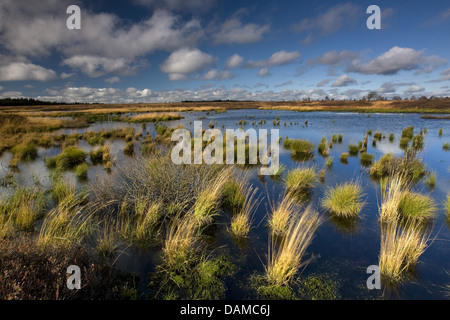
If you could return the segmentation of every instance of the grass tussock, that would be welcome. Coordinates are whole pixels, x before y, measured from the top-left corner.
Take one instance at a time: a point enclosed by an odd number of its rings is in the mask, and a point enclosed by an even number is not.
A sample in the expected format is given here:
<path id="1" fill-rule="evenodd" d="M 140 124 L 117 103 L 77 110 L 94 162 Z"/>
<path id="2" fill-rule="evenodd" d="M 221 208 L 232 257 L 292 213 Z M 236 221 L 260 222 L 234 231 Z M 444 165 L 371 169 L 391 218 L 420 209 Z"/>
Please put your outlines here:
<path id="1" fill-rule="evenodd" d="M 37 239 L 37 244 L 41 247 L 45 247 L 51 245 L 60 245 L 77 244 L 81 243 L 84 238 L 92 232 L 91 217 L 92 213 L 89 209 L 88 206 L 83 204 L 85 199 L 74 196 L 68 196 L 60 201 L 57 206 L 48 213 L 44 219 Z"/>
<path id="2" fill-rule="evenodd" d="M 175 267 L 189 263 L 195 253 L 198 241 L 197 236 L 198 224 L 197 220 L 191 215 L 185 215 L 187 216 L 174 218 L 168 228 L 163 247 L 163 251 L 165 263 L 170 266 Z"/>
<path id="3" fill-rule="evenodd" d="M 412 267 L 417 264 L 419 257 L 424 253 L 428 246 L 430 238 L 428 234 L 423 232 L 423 229 L 420 224 L 410 221 L 402 228 L 396 220 L 382 226 L 381 233 L 381 241 L 379 259 L 379 265 L 381 274 L 391 282 L 397 282 L 401 280 L 406 272 Z"/>
<path id="4" fill-rule="evenodd" d="M 380 179 L 386 177 L 393 176 L 397 174 L 401 175 L 405 179 L 409 182 L 411 181 L 415 182 L 419 179 L 425 174 L 426 170 L 426 166 L 418 156 L 415 150 L 408 148 L 405 152 L 404 157 L 396 157 L 392 154 L 388 153 L 384 155 L 371 166 L 370 173 L 372 176 Z"/>
<path id="5" fill-rule="evenodd" d="M 298 216 L 292 219 L 285 237 L 277 250 L 272 242 L 272 249 L 269 253 L 268 262 L 265 273 L 268 283 L 279 286 L 284 286 L 289 285 L 300 268 L 309 262 L 304 259 L 308 247 L 312 241 L 315 232 L 319 224 L 319 220 L 318 213 L 309 206 Z"/>
<path id="6" fill-rule="evenodd" d="M 269 218 L 268 224 L 274 236 L 284 236 L 288 230 L 289 225 L 291 221 L 292 217 L 294 217 L 295 213 L 301 211 L 297 204 L 296 199 L 288 194 L 285 194 L 281 202 L 276 205 L 271 205 L 271 215 Z"/>
<path id="7" fill-rule="evenodd" d="M 210 182 L 205 188 L 198 196 L 196 200 L 193 213 L 193 217 L 198 223 L 199 227 L 203 227 L 213 222 L 214 221 L 214 217 L 218 214 L 221 203 L 223 186 L 227 181 L 230 178 L 231 172 L 230 170 L 224 170 L 217 178 L 216 180 Z"/>
<path id="8" fill-rule="evenodd" d="M 43 216 L 46 205 L 46 199 L 44 191 L 37 187 L 30 188 L 22 187 L 17 187 L 0 199 L 0 239 L 9 235 L 11 235 L 14 230 L 25 231 L 33 231 L 36 222 Z"/>
<path id="9" fill-rule="evenodd" d="M 344 218 L 356 217 L 362 209 L 364 203 L 361 199 L 363 195 L 363 190 L 360 184 L 353 182 L 347 182 L 339 185 L 333 188 L 329 188 L 325 193 L 325 197 L 321 203 L 322 207 L 324 208 L 334 215 Z"/>
<path id="10" fill-rule="evenodd" d="M 292 157 L 296 159 L 306 159 L 312 157 L 312 154 L 314 149 L 314 145 L 310 141 L 301 139 L 290 139 L 286 137 L 284 141 L 284 147 L 292 151 Z"/>
<path id="11" fill-rule="evenodd" d="M 317 175 L 315 170 L 313 167 L 309 167 L 303 168 L 299 167 L 288 172 L 288 173 L 285 179 L 285 183 L 287 188 L 290 193 L 296 194 L 301 193 L 307 191 L 314 186 L 317 180 Z"/>
<path id="12" fill-rule="evenodd" d="M 247 237 L 252 225 L 253 214 L 258 207 L 261 202 L 257 194 L 259 188 L 254 188 L 250 185 L 244 195 L 245 200 L 242 206 L 240 211 L 233 215 L 231 222 L 231 232 L 235 237 L 239 238 L 243 238 Z"/>
<path id="13" fill-rule="evenodd" d="M 400 197 L 398 205 L 398 210 L 402 217 L 413 221 L 422 222 L 428 220 L 433 217 L 437 210 L 437 208 L 433 200 L 430 196 L 417 193 L 409 191 L 404 191 Z"/>
<path id="14" fill-rule="evenodd" d="M 87 155 L 87 153 L 80 149 L 76 147 L 71 146 L 66 148 L 54 159 L 50 160 L 50 164 L 54 163 L 56 168 L 61 171 L 65 171 L 70 170 L 81 164 L 85 162 Z"/>

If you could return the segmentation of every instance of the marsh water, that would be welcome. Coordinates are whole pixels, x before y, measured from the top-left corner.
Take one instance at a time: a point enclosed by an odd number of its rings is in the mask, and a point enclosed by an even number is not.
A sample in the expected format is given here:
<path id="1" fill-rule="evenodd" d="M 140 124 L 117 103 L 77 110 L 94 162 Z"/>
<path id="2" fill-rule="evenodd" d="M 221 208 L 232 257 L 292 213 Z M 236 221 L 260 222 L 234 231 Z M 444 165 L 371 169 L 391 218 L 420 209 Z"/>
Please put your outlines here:
<path id="1" fill-rule="evenodd" d="M 338 282 L 340 299 L 448 299 L 450 295 L 450 227 L 443 204 L 450 189 L 450 152 L 442 149 L 443 142 L 450 142 L 450 131 L 447 120 L 422 119 L 420 114 L 378 114 L 319 112 L 304 112 L 248 109 L 244 110 L 229 110 L 223 113 L 205 112 L 181 112 L 184 119 L 165 122 L 169 127 L 183 124 L 186 129 L 193 131 L 194 121 L 202 121 L 205 130 L 212 121 L 216 129 L 236 129 L 240 120 L 248 121 L 242 129 L 278 129 L 282 138 L 310 140 L 316 147 L 312 159 L 300 161 L 291 158 L 291 152 L 280 146 L 280 161 L 288 170 L 300 166 L 314 166 L 318 171 L 325 170 L 325 176 L 312 191 L 310 201 L 320 213 L 322 221 L 308 250 L 308 256 L 315 257 L 301 272 L 302 277 L 315 274 L 325 274 Z M 366 281 L 369 276 L 366 272 L 368 266 L 377 265 L 380 248 L 380 227 L 378 221 L 378 207 L 380 203 L 380 183 L 370 177 L 369 168 L 361 164 L 358 156 L 350 156 L 347 163 L 339 162 L 339 155 L 348 151 L 349 144 L 358 144 L 369 129 L 382 133 L 385 137 L 372 146 L 373 136 L 369 136 L 367 153 L 375 155 L 374 162 L 387 152 L 400 155 L 404 152 L 399 146 L 402 129 L 413 125 L 415 134 L 426 128 L 424 147 L 420 154 L 428 171 L 436 172 L 437 178 L 434 188 L 419 181 L 413 188 L 431 196 L 438 206 L 437 213 L 429 225 L 432 240 L 429 247 L 420 258 L 416 268 L 405 280 L 393 287 L 384 287 L 380 290 L 367 290 Z M 259 189 L 260 196 L 264 198 L 254 215 L 253 226 L 247 239 L 237 243 L 227 230 L 230 220 L 226 215 L 222 215 L 208 240 L 209 248 L 225 248 L 238 268 L 237 274 L 226 281 L 226 299 L 252 299 L 257 297 L 247 282 L 252 274 L 263 273 L 269 246 L 269 231 L 265 222 L 272 203 L 278 200 L 285 187 L 282 181 L 268 176 L 257 176 L 258 168 L 253 168 L 251 178 L 253 185 Z M 363 187 L 365 204 L 358 219 L 344 222 L 336 220 L 319 206 L 327 188 L 348 181 L 359 181 Z M 151 248 L 146 249 L 130 247 L 118 256 L 115 266 L 121 270 L 139 273 L 141 280 L 139 289 L 145 293 L 148 274 L 161 262 L 159 249 Z M 44 157 L 58 155 L 60 148 L 39 149 L 39 156 L 34 162 L 20 162 L 18 172 L 13 174 L 20 183 L 30 185 L 38 181 L 44 188 L 50 186 L 49 173 L 44 163 Z M 58 132 L 67 134 L 116 129 L 133 125 L 138 133 L 142 125 L 117 122 L 98 122 L 84 129 L 65 129 Z M 342 142 L 333 144 L 330 154 L 334 160 L 330 169 L 325 164 L 326 159 L 317 153 L 317 146 L 324 136 L 329 142 L 333 134 L 343 134 Z M 108 175 L 101 165 L 91 165 L 89 171 L 89 181 L 77 183 L 96 187 L 96 181 Z M 125 141 L 115 140 L 111 142 L 111 157 L 116 156 L 116 166 L 123 164 L 129 158 L 122 153 Z M 0 159 L 0 179 L 9 172 L 8 165 L 11 154 L 6 151 Z M 145 130 L 154 137 L 156 133 L 153 123 L 147 123 Z M 93 147 L 81 140 L 78 147 L 88 151 Z M 393 132 L 395 136 L 393 143 L 387 138 Z M 69 180 L 75 177 L 74 173 L 65 174 Z M 279 118 L 279 125 L 275 126 L 272 121 Z M 265 124 L 258 124 L 261 120 L 266 120 Z M 443 135 L 437 134 L 443 127 Z M 0 186 L 0 193 L 6 188 Z"/>

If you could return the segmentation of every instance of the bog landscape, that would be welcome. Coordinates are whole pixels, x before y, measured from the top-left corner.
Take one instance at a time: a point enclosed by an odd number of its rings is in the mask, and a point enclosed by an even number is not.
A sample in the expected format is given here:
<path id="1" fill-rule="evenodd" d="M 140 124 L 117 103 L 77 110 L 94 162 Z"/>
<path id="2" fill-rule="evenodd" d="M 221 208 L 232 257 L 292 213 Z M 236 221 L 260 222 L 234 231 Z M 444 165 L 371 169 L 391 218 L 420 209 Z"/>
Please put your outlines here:
<path id="1" fill-rule="evenodd" d="M 138 300 L 146 315 L 161 311 L 166 317 L 234 315 L 275 316 L 310 305 L 316 310 L 335 308 L 322 308 L 309 300 L 448 300 L 450 296 L 450 112 L 450 7 L 447 0 L 421 1 L 311 1 L 161 0 L 101 1 L 75 0 L 0 0 L 0 300 L 114 300 L 113 304 L 100 306 L 101 311 L 136 311 L 137 304 L 125 306 L 123 301 Z M 17 304 L 4 302 L 17 312 Z"/>
<path id="2" fill-rule="evenodd" d="M 1 223 L 2 299 L 56 299 L 79 298 L 102 299 L 353 299 L 444 298 L 449 294 L 450 277 L 444 267 L 448 262 L 448 241 L 450 234 L 448 167 L 449 137 L 448 129 L 449 99 L 393 102 L 327 102 L 291 103 L 225 102 L 130 105 L 43 105 L 20 107 L 1 107 Z M 174 164 L 169 154 L 176 142 L 171 139 L 172 132 L 180 127 L 192 131 L 194 121 L 202 121 L 204 128 L 278 129 L 280 134 L 279 168 L 272 176 L 259 175 L 259 165 L 243 164 Z M 69 290 L 66 286 L 66 268 L 74 263 L 82 269 L 82 290 Z M 368 290 L 366 268 L 371 265 L 379 265 L 382 287 L 378 290 Z M 415 113 L 419 105 L 434 113 Z M 204 151 L 211 141 L 201 141 Z M 250 146 L 246 144 L 246 158 Z"/>

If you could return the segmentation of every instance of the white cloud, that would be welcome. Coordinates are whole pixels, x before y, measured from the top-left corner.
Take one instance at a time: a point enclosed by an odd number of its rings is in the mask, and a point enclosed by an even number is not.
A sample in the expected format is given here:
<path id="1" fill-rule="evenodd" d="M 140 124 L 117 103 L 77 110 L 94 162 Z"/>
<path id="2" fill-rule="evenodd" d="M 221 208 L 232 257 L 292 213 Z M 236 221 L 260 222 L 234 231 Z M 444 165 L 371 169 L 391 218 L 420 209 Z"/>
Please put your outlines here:
<path id="1" fill-rule="evenodd" d="M 146 6 L 153 8 L 166 8 L 170 10 L 186 12 L 186 10 L 190 12 L 201 13 L 205 12 L 211 9 L 216 4 L 217 0 L 134 0 L 134 3 L 141 5 Z"/>
<path id="2" fill-rule="evenodd" d="M 230 18 L 221 24 L 222 25 L 217 26 L 211 30 L 213 35 L 214 43 L 217 44 L 231 44 L 235 43 L 240 44 L 245 44 L 257 42 L 261 40 L 264 34 L 268 33 L 270 30 L 270 24 L 259 25 L 254 23 L 250 23 L 244 24 L 241 22 L 242 14 L 246 10 L 241 10 L 236 13 Z"/>
<path id="3" fill-rule="evenodd" d="M 343 75 L 337 79 L 333 84 L 332 86 L 335 87 L 342 87 L 354 84 L 358 83 L 357 82 L 355 79 L 347 75 Z"/>
<path id="4" fill-rule="evenodd" d="M 201 71 L 209 65 L 215 61 L 214 57 L 199 50 L 195 49 L 184 48 L 176 51 L 171 54 L 161 66 L 160 68 L 162 72 L 169 74 L 169 79 L 174 81 L 177 80 L 182 80 L 186 79 L 186 75 L 195 72 Z"/>
<path id="5" fill-rule="evenodd" d="M 110 73 L 118 74 L 123 75 L 135 75 L 138 65 L 132 65 L 132 63 L 123 58 L 114 59 L 96 56 L 80 55 L 82 56 L 74 56 L 70 58 L 63 60 L 62 65 L 66 65 L 79 70 L 90 77 L 98 77 Z"/>
<path id="6" fill-rule="evenodd" d="M 237 68 L 244 60 L 244 58 L 237 54 L 234 54 L 234 55 L 228 58 L 225 65 L 226 65 L 226 68 L 233 69 L 233 68 Z"/>
<path id="7" fill-rule="evenodd" d="M 223 80 L 230 79 L 234 78 L 234 75 L 229 71 L 219 71 L 216 69 L 210 69 L 206 74 L 201 77 L 199 77 L 199 79 L 204 80 Z"/>
<path id="8" fill-rule="evenodd" d="M 322 87 L 330 83 L 332 81 L 329 79 L 325 79 L 321 81 L 317 84 L 317 87 Z"/>
<path id="9" fill-rule="evenodd" d="M 158 50 L 172 51 L 187 46 L 195 46 L 198 40 L 205 35 L 199 19 L 184 20 L 179 16 L 164 10 L 156 9 L 148 19 L 130 23 L 113 14 L 105 13 L 94 13 L 86 9 L 82 11 L 82 30 L 69 30 L 65 27 L 67 16 L 65 12 L 68 4 L 74 4 L 73 1 L 63 0 L 59 1 L 51 0 L 43 0 L 39 2 L 39 7 L 33 0 L 3 0 L 0 9 L 0 42 L 6 50 L 16 55 L 24 55 L 28 57 L 38 57 L 48 55 L 55 50 L 69 57 L 79 55 L 98 56 L 116 59 L 121 58 L 132 60 L 136 58 Z"/>
<path id="10" fill-rule="evenodd" d="M 414 85 L 410 87 L 404 91 L 404 94 L 410 94 L 420 92 L 422 92 L 426 89 L 422 87 L 417 85 Z"/>
<path id="11" fill-rule="evenodd" d="M 57 77 L 56 73 L 52 70 L 30 63 L 20 62 L 14 62 L 0 67 L 0 81 L 25 81 L 29 80 L 40 81 L 47 81 L 56 79 Z"/>
<path id="12" fill-rule="evenodd" d="M 424 50 L 417 51 L 410 48 L 403 48 L 395 46 L 386 52 L 365 64 L 354 63 L 346 70 L 350 71 L 365 74 L 393 75 L 398 73 L 400 71 L 418 70 L 424 72 L 430 72 L 445 62 L 445 60 L 436 56 L 424 56 Z"/>
<path id="13" fill-rule="evenodd" d="M 311 31 L 318 30 L 325 34 L 330 34 L 336 32 L 345 26 L 350 25 L 356 22 L 356 21 L 363 11 L 359 6 L 348 3 L 344 3 L 329 8 L 328 10 L 314 18 L 306 18 L 302 20 L 298 23 L 293 25 L 291 28 L 292 31 L 299 33 L 306 31 Z"/>
<path id="14" fill-rule="evenodd" d="M 143 98 L 150 97 L 152 94 L 152 90 L 148 89 L 139 90 L 135 88 L 131 87 L 126 89 L 126 93 L 128 97 L 133 98 Z"/>
<path id="15" fill-rule="evenodd" d="M 263 68 L 259 70 L 258 75 L 260 77 L 265 77 L 269 75 L 269 71 L 268 68 Z"/>
<path id="16" fill-rule="evenodd" d="M 110 84 L 113 84 L 119 82 L 120 82 L 120 78 L 116 76 L 114 77 L 113 77 L 105 79 L 105 83 L 106 82 Z"/>
<path id="17" fill-rule="evenodd" d="M 4 93 L 0 94 L 0 98 L 23 98 L 24 96 L 22 92 L 16 91 L 8 91 L 6 92 L 2 92 Z"/>
<path id="18" fill-rule="evenodd" d="M 302 55 L 299 51 L 288 52 L 284 50 L 276 52 L 269 58 L 265 60 L 253 61 L 252 59 L 244 64 L 244 67 L 249 68 L 265 68 L 273 66 L 281 66 L 293 63 Z"/>

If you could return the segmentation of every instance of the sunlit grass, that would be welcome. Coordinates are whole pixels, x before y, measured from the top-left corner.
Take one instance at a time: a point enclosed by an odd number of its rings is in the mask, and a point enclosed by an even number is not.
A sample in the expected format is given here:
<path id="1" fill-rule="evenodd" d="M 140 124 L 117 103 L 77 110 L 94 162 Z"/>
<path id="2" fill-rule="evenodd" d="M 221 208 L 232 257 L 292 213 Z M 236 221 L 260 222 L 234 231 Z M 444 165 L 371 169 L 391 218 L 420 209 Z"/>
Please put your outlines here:
<path id="1" fill-rule="evenodd" d="M 432 198 L 429 196 L 409 191 L 404 191 L 400 197 L 398 205 L 398 209 L 403 218 L 406 218 L 415 221 L 422 222 L 429 219 L 433 217 L 437 210 L 437 208 Z"/>
<path id="2" fill-rule="evenodd" d="M 396 220 L 381 226 L 381 244 L 379 258 L 379 265 L 381 274 L 391 281 L 396 282 L 400 281 L 407 270 L 416 264 L 419 258 L 426 250 L 430 239 L 428 234 L 424 233 L 419 223 L 408 222 L 404 228 L 400 227 Z"/>
<path id="3" fill-rule="evenodd" d="M 285 181 L 288 191 L 294 193 L 300 193 L 306 191 L 315 185 L 317 178 L 315 169 L 311 167 L 303 168 L 299 167 L 288 172 L 286 179 L 285 177 Z"/>
<path id="4" fill-rule="evenodd" d="M 286 234 L 291 219 L 296 212 L 300 210 L 296 202 L 295 198 L 289 195 L 290 194 L 285 194 L 280 202 L 271 206 L 271 214 L 269 218 L 268 224 L 271 229 L 273 235 L 278 236 L 282 236 Z"/>
<path id="5" fill-rule="evenodd" d="M 265 274 L 269 283 L 273 285 L 283 286 L 291 284 L 290 283 L 300 268 L 309 262 L 304 259 L 308 247 L 312 241 L 315 232 L 319 224 L 318 212 L 314 210 L 309 206 L 299 215 L 293 218 L 285 235 L 279 247 L 275 249 L 275 245 L 272 241 L 272 248 L 269 252 L 268 263 L 265 268 Z"/>
<path id="6" fill-rule="evenodd" d="M 253 216 L 259 205 L 261 201 L 258 195 L 258 188 L 253 188 L 252 186 L 248 186 L 244 194 L 245 200 L 240 210 L 235 214 L 233 216 L 231 220 L 231 230 L 232 234 L 236 237 L 241 238 L 247 237 L 252 225 Z"/>
<path id="7" fill-rule="evenodd" d="M 354 217 L 358 216 L 359 213 L 364 205 L 364 203 L 361 199 L 363 195 L 363 190 L 360 184 L 353 182 L 348 182 L 340 184 L 333 188 L 328 188 L 325 194 L 325 198 L 321 202 L 322 207 L 329 211 L 331 213 L 337 216 L 345 218 Z"/>

